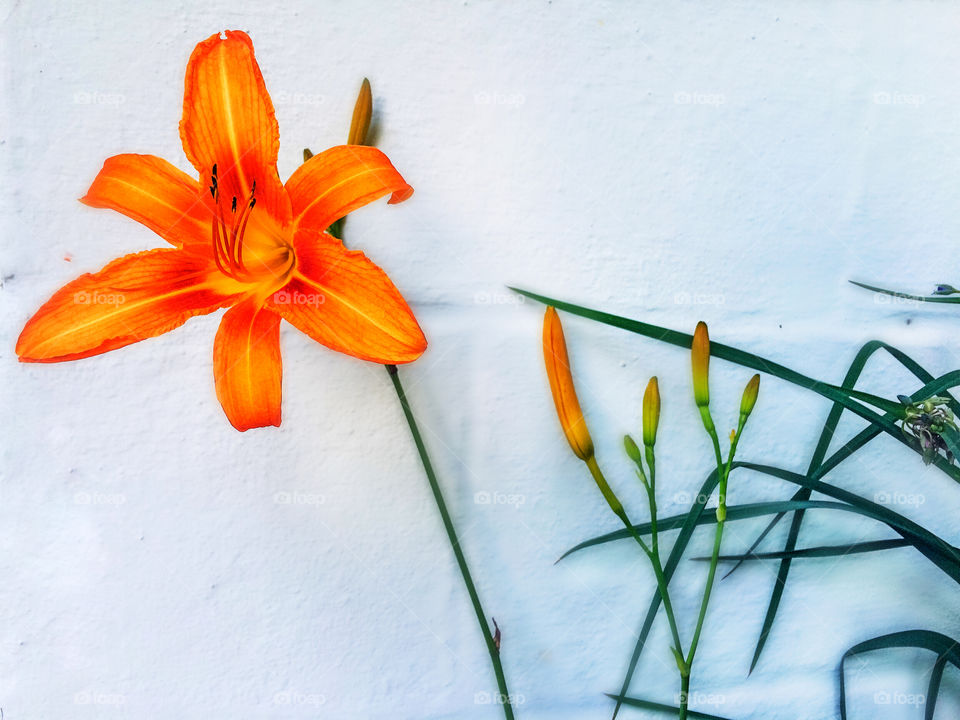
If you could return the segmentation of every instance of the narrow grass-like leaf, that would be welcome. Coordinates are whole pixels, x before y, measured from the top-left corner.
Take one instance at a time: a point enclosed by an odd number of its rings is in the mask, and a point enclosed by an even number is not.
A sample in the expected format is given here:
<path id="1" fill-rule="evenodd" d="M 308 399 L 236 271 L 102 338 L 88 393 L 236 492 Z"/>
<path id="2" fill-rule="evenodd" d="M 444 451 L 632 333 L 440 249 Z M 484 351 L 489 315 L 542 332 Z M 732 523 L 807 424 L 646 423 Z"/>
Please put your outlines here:
<path id="1" fill-rule="evenodd" d="M 921 296 L 894 291 L 851 280 L 850 283 L 857 286 L 871 291 L 890 296 L 922 302 L 951 304 L 960 303 L 960 297 L 938 296 Z"/>
<path id="2" fill-rule="evenodd" d="M 727 506 L 727 522 L 732 522 L 799 510 L 812 509 L 831 509 L 864 514 L 861 510 L 842 502 L 808 500 L 804 501 L 786 500 Z M 633 534 L 624 528 L 582 542 L 563 553 L 557 562 L 581 550 L 610 542 L 634 538 Z M 689 520 L 689 514 L 685 513 L 658 520 L 658 529 L 663 533 L 683 527 Z M 694 526 L 711 525 L 716 523 L 715 512 L 700 513 Z M 642 536 L 650 535 L 652 523 L 646 522 L 633 525 L 634 532 Z"/>
<path id="3" fill-rule="evenodd" d="M 757 639 L 749 670 L 751 674 L 758 663 L 767 639 L 775 621 L 776 617 L 789 574 L 792 560 L 792 553 L 797 545 L 805 511 L 799 510 L 793 517 L 783 549 L 784 556 L 780 563 L 760 632 Z M 823 428 L 809 465 L 807 474 L 811 478 L 821 467 L 845 407 L 841 403 L 834 401 Z M 845 375 L 841 387 L 846 389 L 854 387 L 870 357 L 883 346 L 880 342 L 866 343 L 858 352 Z M 802 501 L 810 499 L 812 491 L 808 488 L 801 488 L 794 494 L 794 499 Z M 768 532 L 784 516 L 780 515 L 773 520 L 764 533 Z M 762 534 L 751 548 L 751 552 L 762 538 Z"/>
<path id="4" fill-rule="evenodd" d="M 928 685 L 927 693 L 925 696 L 925 709 L 924 716 L 925 720 L 933 720 L 937 701 L 943 675 L 947 661 L 947 655 L 941 655 L 934 665 Z"/>
<path id="5" fill-rule="evenodd" d="M 918 629 L 897 632 L 876 637 L 858 644 L 846 651 L 841 659 L 838 670 L 838 681 L 840 692 L 840 708 L 841 720 L 846 720 L 845 682 L 844 669 L 846 660 L 857 655 L 878 650 L 894 648 L 914 648 L 930 650 L 938 655 L 937 663 L 948 662 L 960 669 L 960 643 L 952 638 L 934 631 Z M 939 692 L 939 679 L 934 690 Z M 926 699 L 930 703 L 930 695 Z"/>
<path id="6" fill-rule="evenodd" d="M 607 694 L 607 696 L 618 702 L 618 707 L 622 704 L 628 706 L 675 716 L 679 714 L 679 707 L 655 702 L 642 699 L 629 697 L 621 695 Z M 687 718 L 698 718 L 704 720 L 730 720 L 727 718 L 693 710 L 689 710 L 687 714 Z"/>
<path id="7" fill-rule="evenodd" d="M 813 480 L 803 475 L 772 466 L 739 461 L 734 461 L 733 466 L 752 470 L 796 484 L 853 506 L 864 515 L 880 520 L 896 531 L 935 564 L 956 581 L 960 583 L 960 549 L 953 546 L 921 526 L 884 506 L 865 499 L 853 493 L 818 480 Z"/>
<path id="8" fill-rule="evenodd" d="M 844 545 L 832 545 L 798 549 L 791 551 L 782 551 L 740 554 L 732 555 L 720 555 L 717 559 L 721 562 L 735 562 L 739 563 L 759 560 L 780 559 L 787 557 L 794 559 L 836 557 L 879 551 L 910 546 L 909 542 L 901 537 L 892 539 L 868 541 Z M 695 561 L 709 561 L 711 557 L 704 556 L 691 559 Z"/>
<path id="9" fill-rule="evenodd" d="M 841 502 L 819 500 L 797 501 L 777 501 L 728 506 L 727 515 L 728 522 L 800 510 L 821 509 L 854 513 L 883 523 L 901 535 L 906 544 L 914 546 L 960 584 L 960 549 L 956 548 L 924 528 L 884 506 L 866 500 L 844 490 L 819 481 L 811 480 L 802 475 L 777 468 L 735 461 L 731 468 L 745 468 L 811 487 L 817 492 L 833 497 Z M 560 559 L 586 548 L 633 537 L 629 530 L 623 529 L 590 539 L 575 546 L 562 555 Z M 680 522 L 686 527 L 690 521 L 690 515 L 679 515 L 666 519 L 659 527 L 664 531 L 676 528 Z M 694 526 L 716 524 L 715 514 L 701 512 L 694 522 Z M 633 526 L 636 533 L 641 535 L 650 534 L 650 523 L 644 523 Z"/>

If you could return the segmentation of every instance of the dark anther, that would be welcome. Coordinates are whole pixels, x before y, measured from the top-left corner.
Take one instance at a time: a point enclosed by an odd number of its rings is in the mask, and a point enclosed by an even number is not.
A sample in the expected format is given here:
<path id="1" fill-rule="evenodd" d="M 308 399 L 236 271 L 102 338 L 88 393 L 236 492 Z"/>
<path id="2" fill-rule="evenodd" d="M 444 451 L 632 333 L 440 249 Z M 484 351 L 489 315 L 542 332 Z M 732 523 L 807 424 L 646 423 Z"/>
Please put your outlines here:
<path id="1" fill-rule="evenodd" d="M 231 210 L 231 212 L 235 213 L 236 212 L 237 204 L 237 199 L 235 195 L 232 199 Z"/>
<path id="2" fill-rule="evenodd" d="M 252 209 L 255 206 L 256 202 L 256 198 L 252 198 L 250 201 L 249 207 Z"/>
<path id="3" fill-rule="evenodd" d="M 212 174 L 215 178 L 217 175 L 217 165 L 215 162 L 212 168 Z"/>

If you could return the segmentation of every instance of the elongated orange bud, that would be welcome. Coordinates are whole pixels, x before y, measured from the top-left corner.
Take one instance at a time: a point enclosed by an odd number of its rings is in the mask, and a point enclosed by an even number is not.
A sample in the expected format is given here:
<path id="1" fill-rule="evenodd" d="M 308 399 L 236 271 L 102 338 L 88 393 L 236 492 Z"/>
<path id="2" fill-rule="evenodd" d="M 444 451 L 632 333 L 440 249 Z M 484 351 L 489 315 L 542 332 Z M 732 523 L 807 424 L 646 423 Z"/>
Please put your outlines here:
<path id="1" fill-rule="evenodd" d="M 740 411 L 741 416 L 748 416 L 752 411 L 757 401 L 760 382 L 760 378 L 759 374 L 755 374 L 749 381 L 744 390 L 742 397 Z"/>
<path id="2" fill-rule="evenodd" d="M 710 353 L 710 343 L 707 325 L 702 321 L 697 324 L 692 343 L 692 368 L 694 395 L 697 406 L 702 408 L 709 406 L 709 384 L 708 380 Z"/>
<path id="3" fill-rule="evenodd" d="M 556 409 L 562 428 L 575 455 L 583 461 L 589 461 L 594 456 L 594 447 L 580 407 L 573 382 L 564 335 L 558 314 L 553 307 L 548 307 L 545 314 L 543 329 L 543 347 L 546 369 Z"/>
<path id="4" fill-rule="evenodd" d="M 355 106 L 348 138 L 348 145 L 365 145 L 372 117 L 372 96 L 371 87 L 368 79 L 364 78 Z"/>
<path id="5" fill-rule="evenodd" d="M 660 412 L 660 397 L 657 377 L 653 376 L 649 381 L 644 394 L 642 411 L 643 429 L 643 442 L 645 446 L 649 448 L 655 445 Z"/>

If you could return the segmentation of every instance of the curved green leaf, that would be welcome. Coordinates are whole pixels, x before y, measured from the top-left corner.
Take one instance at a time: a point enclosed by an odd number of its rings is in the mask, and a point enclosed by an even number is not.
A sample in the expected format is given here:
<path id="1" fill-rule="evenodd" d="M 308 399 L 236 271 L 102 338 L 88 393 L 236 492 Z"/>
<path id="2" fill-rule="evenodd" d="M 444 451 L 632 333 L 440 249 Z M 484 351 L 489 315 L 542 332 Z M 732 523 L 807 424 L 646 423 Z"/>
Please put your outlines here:
<path id="1" fill-rule="evenodd" d="M 892 648 L 914 648 L 930 650 L 938 655 L 937 664 L 948 662 L 960 669 L 960 643 L 952 638 L 934 631 L 918 629 L 892 633 L 876 637 L 857 644 L 843 654 L 838 669 L 838 681 L 840 692 L 840 708 L 841 720 L 846 720 L 845 681 L 844 670 L 846 659 L 863 653 Z M 933 677 L 929 688 L 934 692 L 926 698 L 928 703 L 939 691 L 939 677 L 934 687 Z M 932 718 L 932 710 L 928 709 L 928 713 Z"/>

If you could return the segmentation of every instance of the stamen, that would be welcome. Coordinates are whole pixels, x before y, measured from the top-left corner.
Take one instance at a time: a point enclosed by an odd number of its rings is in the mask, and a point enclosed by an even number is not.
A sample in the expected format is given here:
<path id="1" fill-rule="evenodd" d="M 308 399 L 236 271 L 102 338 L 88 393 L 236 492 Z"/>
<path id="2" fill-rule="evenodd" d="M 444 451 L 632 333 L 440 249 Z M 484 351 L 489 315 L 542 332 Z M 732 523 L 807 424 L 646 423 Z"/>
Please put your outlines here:
<path id="1" fill-rule="evenodd" d="M 250 195 L 246 204 L 238 214 L 238 201 L 236 195 L 231 198 L 230 212 L 233 217 L 230 225 L 228 226 L 220 198 L 217 164 L 213 164 L 211 172 L 211 182 L 209 189 L 215 204 L 215 214 L 212 220 L 211 235 L 214 257 L 217 267 L 222 273 L 239 281 L 249 280 L 250 276 L 243 263 L 243 238 L 250 215 L 256 203 L 255 193 L 256 181 L 252 180 Z"/>
<path id="2" fill-rule="evenodd" d="M 238 267 L 244 271 L 243 258 L 243 245 L 242 238 L 251 212 L 256 203 L 256 199 L 251 197 L 250 201 L 241 213 L 241 218 L 237 235 L 241 239 L 236 244 L 236 253 L 235 260 Z"/>

